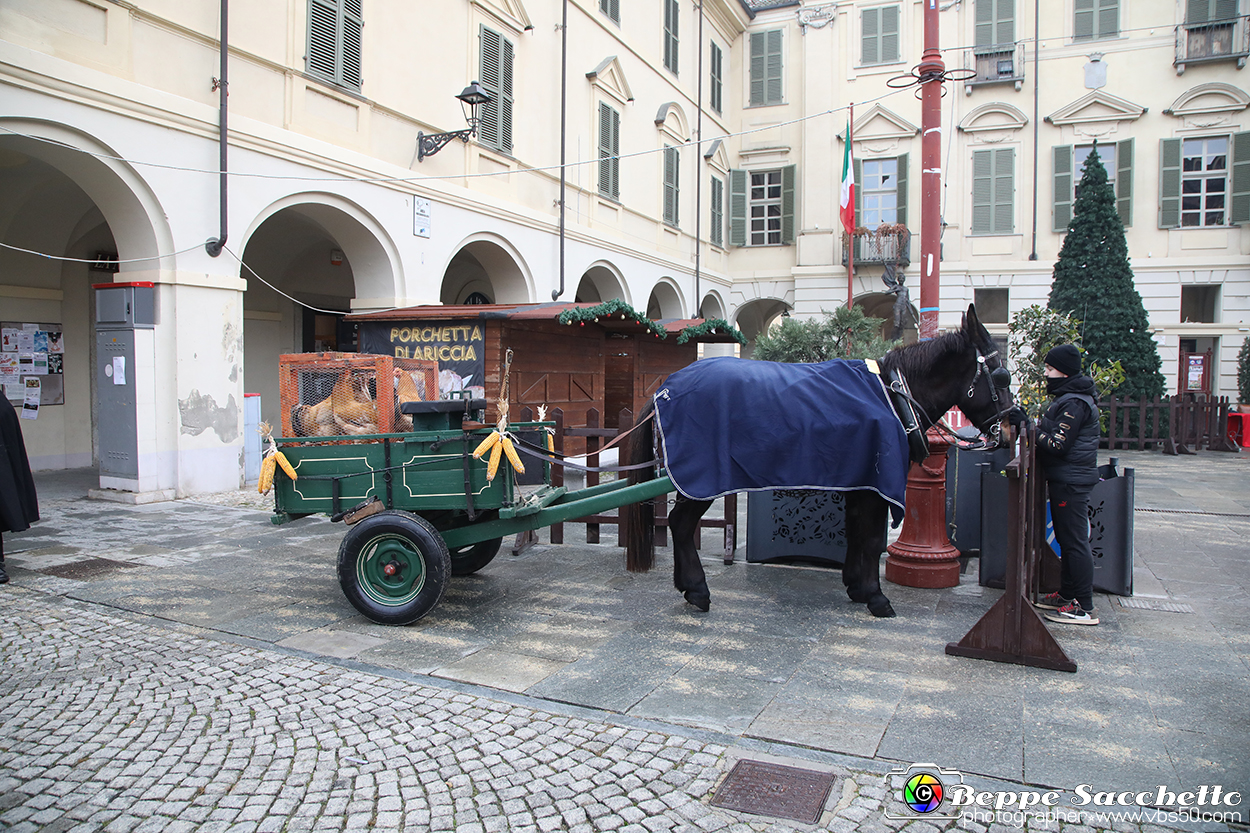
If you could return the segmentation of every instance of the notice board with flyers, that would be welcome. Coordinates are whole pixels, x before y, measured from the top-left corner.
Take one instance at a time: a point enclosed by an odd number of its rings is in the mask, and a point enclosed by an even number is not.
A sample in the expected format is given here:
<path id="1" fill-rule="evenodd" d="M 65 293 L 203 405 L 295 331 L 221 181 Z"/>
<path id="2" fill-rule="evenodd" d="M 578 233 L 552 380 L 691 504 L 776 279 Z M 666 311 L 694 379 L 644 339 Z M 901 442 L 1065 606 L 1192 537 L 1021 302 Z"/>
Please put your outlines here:
<path id="1" fill-rule="evenodd" d="M 30 401 L 32 390 L 38 389 L 39 405 L 64 405 L 63 365 L 64 349 L 62 324 L 57 323 L 0 321 L 0 380 L 6 397 L 15 404 Z"/>

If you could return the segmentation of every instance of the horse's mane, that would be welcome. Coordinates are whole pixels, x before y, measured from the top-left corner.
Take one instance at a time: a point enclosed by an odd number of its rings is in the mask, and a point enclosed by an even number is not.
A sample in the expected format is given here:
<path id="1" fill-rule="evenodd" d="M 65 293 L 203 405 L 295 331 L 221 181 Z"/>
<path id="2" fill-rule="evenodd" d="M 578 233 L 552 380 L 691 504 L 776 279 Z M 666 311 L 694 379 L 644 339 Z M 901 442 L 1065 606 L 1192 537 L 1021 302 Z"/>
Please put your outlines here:
<path id="1" fill-rule="evenodd" d="M 881 363 L 887 371 L 897 369 L 910 378 L 918 378 L 925 374 L 931 373 L 935 365 L 949 354 L 963 352 L 968 346 L 965 334 L 961 330 L 946 333 L 935 338 L 892 349 L 881 359 Z"/>

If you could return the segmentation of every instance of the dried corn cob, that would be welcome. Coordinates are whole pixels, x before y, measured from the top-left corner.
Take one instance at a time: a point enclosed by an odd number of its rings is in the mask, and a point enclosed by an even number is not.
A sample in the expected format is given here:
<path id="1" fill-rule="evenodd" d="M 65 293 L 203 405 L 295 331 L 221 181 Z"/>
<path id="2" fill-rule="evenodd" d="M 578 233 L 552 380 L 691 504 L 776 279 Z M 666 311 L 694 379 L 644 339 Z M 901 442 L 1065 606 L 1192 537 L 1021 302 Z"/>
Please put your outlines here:
<path id="1" fill-rule="evenodd" d="M 266 456 L 263 461 L 258 484 L 258 493 L 262 494 L 267 494 L 271 488 L 277 464 L 273 454 Z"/>
<path id="2" fill-rule="evenodd" d="M 515 448 L 512 439 L 504 435 L 501 441 L 503 451 L 512 466 L 517 473 L 524 473 L 524 466 Z"/>
<path id="3" fill-rule="evenodd" d="M 472 454 L 474 458 L 480 459 L 486 452 L 491 450 L 499 441 L 501 437 L 499 431 L 493 432 L 482 441 Z"/>
<path id="4" fill-rule="evenodd" d="M 276 459 L 277 464 L 292 481 L 296 480 L 298 476 L 293 466 L 292 466 L 284 453 L 276 450 L 272 456 Z"/>
<path id="5" fill-rule="evenodd" d="M 493 480 L 497 473 L 502 456 L 503 446 L 503 442 L 497 442 L 492 447 L 488 463 L 487 476 L 488 482 Z"/>

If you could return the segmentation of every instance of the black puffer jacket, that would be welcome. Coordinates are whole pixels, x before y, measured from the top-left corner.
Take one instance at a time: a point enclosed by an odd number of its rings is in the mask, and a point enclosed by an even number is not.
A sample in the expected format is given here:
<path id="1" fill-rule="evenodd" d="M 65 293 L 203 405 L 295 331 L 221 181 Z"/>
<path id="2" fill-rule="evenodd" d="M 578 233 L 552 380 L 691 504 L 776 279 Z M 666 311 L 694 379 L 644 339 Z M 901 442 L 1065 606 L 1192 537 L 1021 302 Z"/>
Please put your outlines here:
<path id="1" fill-rule="evenodd" d="M 1100 435 L 1096 394 L 1093 380 L 1089 376 L 1079 375 L 1064 379 L 1050 391 L 1057 397 L 1038 422 L 1038 457 L 1045 469 L 1046 479 L 1076 485 L 1091 485 L 1098 482 L 1097 453 Z"/>

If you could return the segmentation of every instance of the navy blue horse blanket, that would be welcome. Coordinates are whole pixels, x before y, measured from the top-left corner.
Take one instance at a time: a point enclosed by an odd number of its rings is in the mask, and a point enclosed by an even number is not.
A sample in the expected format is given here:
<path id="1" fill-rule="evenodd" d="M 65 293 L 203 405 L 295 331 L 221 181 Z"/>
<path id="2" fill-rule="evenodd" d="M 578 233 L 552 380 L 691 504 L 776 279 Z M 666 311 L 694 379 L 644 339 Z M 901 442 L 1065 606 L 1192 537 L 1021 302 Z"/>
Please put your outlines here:
<path id="1" fill-rule="evenodd" d="M 708 500 L 734 492 L 771 489 L 873 490 L 890 503 L 895 524 L 902 518 L 909 461 L 905 431 L 890 405 L 880 378 L 869 370 L 864 360 L 835 360 L 823 363 L 793 364 L 719 357 L 699 361 L 670 375 L 654 397 L 657 424 L 662 437 L 666 470 L 678 491 L 689 499 Z"/>

